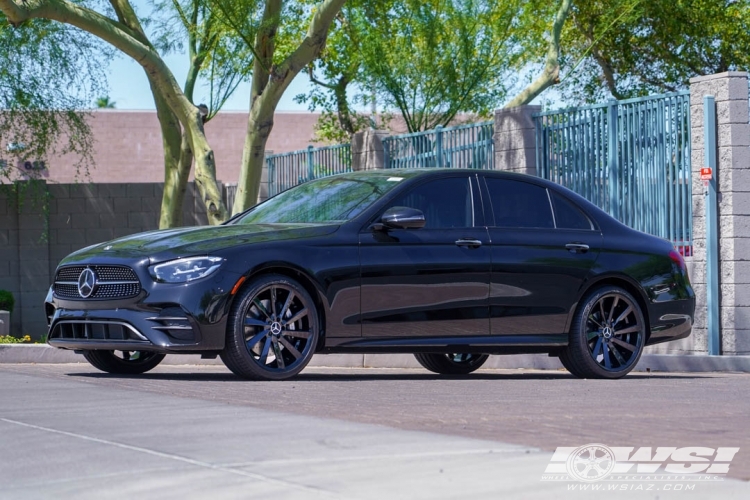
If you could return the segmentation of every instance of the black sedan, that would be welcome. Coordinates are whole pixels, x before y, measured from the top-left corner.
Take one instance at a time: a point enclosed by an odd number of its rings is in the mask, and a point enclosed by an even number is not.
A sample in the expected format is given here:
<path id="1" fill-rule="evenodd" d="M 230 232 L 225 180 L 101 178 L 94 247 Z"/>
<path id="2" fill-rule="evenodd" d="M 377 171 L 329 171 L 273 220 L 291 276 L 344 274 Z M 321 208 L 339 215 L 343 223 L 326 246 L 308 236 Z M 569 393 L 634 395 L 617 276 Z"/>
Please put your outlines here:
<path id="1" fill-rule="evenodd" d="M 221 226 L 172 229 L 138 234 L 79 250 L 61 261 L 45 303 L 49 321 L 48 341 L 52 346 L 79 351 L 94 367 L 110 373 L 142 373 L 155 367 L 167 353 L 219 356 L 233 373 L 248 379 L 284 380 L 300 372 L 315 353 L 412 353 L 425 368 L 440 374 L 467 374 L 479 368 L 490 354 L 543 353 L 558 357 L 569 371 L 579 377 L 620 378 L 633 369 L 646 346 L 689 336 L 696 302 L 683 259 L 667 241 L 630 229 L 573 192 L 539 178 L 503 172 L 425 169 L 358 172 L 315 180 L 292 188 L 237 216 Z"/>

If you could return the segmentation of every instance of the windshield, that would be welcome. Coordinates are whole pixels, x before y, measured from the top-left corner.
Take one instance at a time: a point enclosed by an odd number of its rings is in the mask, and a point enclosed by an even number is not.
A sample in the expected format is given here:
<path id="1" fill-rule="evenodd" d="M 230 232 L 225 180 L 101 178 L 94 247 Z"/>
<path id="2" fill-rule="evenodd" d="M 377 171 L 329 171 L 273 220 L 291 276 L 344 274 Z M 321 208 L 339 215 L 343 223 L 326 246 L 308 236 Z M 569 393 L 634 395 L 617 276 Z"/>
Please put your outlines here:
<path id="1" fill-rule="evenodd" d="M 289 223 L 310 223 L 341 222 L 349 220 L 356 216 L 399 183 L 404 178 L 399 176 L 351 174 L 345 174 L 316 180 L 301 184 L 278 195 L 255 207 L 245 214 L 237 218 L 233 223 L 238 224 Z"/>

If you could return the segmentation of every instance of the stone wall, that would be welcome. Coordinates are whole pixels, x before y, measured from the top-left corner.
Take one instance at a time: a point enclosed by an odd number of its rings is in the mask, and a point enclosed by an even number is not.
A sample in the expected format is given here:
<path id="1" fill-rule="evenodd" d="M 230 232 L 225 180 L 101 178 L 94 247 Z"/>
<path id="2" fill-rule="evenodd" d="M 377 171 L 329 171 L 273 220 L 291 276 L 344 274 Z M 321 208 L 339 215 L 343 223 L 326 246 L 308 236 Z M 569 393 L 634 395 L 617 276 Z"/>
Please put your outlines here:
<path id="1" fill-rule="evenodd" d="M 675 345 L 675 349 L 697 353 L 706 353 L 708 333 L 706 275 L 707 252 L 704 186 L 700 179 L 700 169 L 704 166 L 705 144 L 703 97 L 709 95 L 714 96 L 716 108 L 717 167 L 714 175 L 717 181 L 719 233 L 720 332 L 721 354 L 750 354 L 750 130 L 748 108 L 748 74 L 744 72 L 728 72 L 691 79 L 691 126 L 693 185 L 693 229 L 694 255 L 687 259 L 691 278 L 697 297 L 696 320 L 691 338 Z"/>
<path id="2" fill-rule="evenodd" d="M 495 169 L 517 172 L 536 176 L 536 160 L 535 127 L 532 115 L 541 112 L 541 106 L 525 105 L 508 109 L 496 110 L 494 118 L 494 159 Z"/>
<path id="3" fill-rule="evenodd" d="M 40 184 L 36 187 L 24 185 L 20 195 L 11 192 L 8 185 L 0 186 L 0 288 L 12 292 L 16 300 L 11 317 L 11 332 L 18 336 L 28 334 L 38 338 L 46 333 L 46 321 L 43 302 L 59 261 L 71 252 L 84 247 L 118 237 L 158 228 L 158 223 L 163 185 L 156 183 L 110 184 Z M 186 192 L 183 222 L 185 226 L 206 224 L 207 220 L 204 206 L 196 195 L 195 185 L 190 183 Z"/>

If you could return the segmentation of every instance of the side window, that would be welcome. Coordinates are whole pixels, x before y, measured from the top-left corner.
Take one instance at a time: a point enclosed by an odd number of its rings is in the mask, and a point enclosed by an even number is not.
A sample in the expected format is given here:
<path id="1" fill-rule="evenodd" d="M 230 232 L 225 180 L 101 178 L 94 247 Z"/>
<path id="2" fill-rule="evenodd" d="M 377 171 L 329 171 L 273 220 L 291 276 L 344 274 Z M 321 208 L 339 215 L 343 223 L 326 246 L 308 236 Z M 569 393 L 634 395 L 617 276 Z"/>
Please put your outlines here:
<path id="1" fill-rule="evenodd" d="M 555 214 L 555 220 L 557 228 L 564 229 L 592 230 L 593 228 L 591 221 L 583 212 L 569 201 L 556 193 L 552 192 L 552 197 Z"/>
<path id="2" fill-rule="evenodd" d="M 424 228 L 461 228 L 473 226 L 473 209 L 472 196 L 468 177 L 452 177 L 434 180 L 418 186 L 406 194 L 395 199 L 389 206 L 404 206 L 418 209 L 423 211 L 426 221 Z"/>
<path id="3" fill-rule="evenodd" d="M 495 226 L 500 227 L 525 228 L 555 228 L 549 198 L 545 188 L 527 182 L 504 179 L 488 178 L 486 180 L 495 220 Z"/>

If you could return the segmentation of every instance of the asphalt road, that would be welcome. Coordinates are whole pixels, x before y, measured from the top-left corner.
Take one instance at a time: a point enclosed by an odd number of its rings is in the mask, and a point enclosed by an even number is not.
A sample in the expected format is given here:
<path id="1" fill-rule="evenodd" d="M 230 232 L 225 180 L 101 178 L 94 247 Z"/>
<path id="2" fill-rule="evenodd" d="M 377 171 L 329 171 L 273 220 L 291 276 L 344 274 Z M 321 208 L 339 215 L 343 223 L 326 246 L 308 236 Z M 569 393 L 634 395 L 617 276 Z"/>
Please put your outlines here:
<path id="1" fill-rule="evenodd" d="M 107 376 L 84 364 L 60 365 L 0 365 L 0 498 L 130 498 L 137 493 L 142 498 L 258 498 L 271 496 L 285 498 L 461 498 L 470 492 L 474 498 L 546 498 L 567 495 L 563 486 L 539 481 L 555 447 L 600 443 L 610 446 L 741 447 L 730 467 L 730 479 L 720 484 L 700 484 L 698 491 L 681 492 L 693 498 L 748 498 L 750 489 L 750 374 L 633 374 L 619 381 L 578 380 L 561 371 L 482 370 L 466 378 L 441 378 L 420 370 L 309 368 L 295 380 L 286 382 L 247 382 L 236 378 L 220 366 L 165 366 L 138 377 Z M 669 494 L 638 492 L 640 498 L 670 498 Z M 583 498 L 581 491 L 569 498 Z"/>

